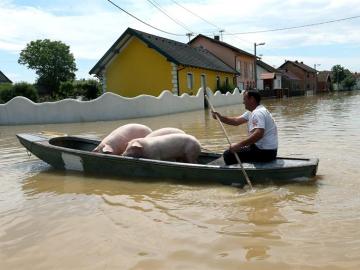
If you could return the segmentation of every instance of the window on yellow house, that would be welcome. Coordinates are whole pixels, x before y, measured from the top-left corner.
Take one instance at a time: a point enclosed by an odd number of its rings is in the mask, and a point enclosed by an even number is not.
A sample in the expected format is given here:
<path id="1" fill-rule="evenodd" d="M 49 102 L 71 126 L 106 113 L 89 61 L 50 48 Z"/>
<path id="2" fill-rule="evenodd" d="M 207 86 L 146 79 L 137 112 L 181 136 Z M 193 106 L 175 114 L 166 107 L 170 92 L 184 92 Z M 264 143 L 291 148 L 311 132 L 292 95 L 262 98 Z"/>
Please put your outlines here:
<path id="1" fill-rule="evenodd" d="M 202 74 L 201 77 L 201 86 L 204 90 L 205 92 L 206 88 L 206 78 L 205 74 Z"/>
<path id="2" fill-rule="evenodd" d="M 193 74 L 191 73 L 187 73 L 187 88 L 189 89 L 193 89 Z"/>
<path id="3" fill-rule="evenodd" d="M 221 84 L 220 77 L 218 76 L 216 76 L 216 89 L 214 90 L 219 90 L 220 88 L 220 82 Z"/>
<path id="4" fill-rule="evenodd" d="M 226 76 L 225 81 L 226 89 L 229 85 L 229 78 L 227 77 Z"/>

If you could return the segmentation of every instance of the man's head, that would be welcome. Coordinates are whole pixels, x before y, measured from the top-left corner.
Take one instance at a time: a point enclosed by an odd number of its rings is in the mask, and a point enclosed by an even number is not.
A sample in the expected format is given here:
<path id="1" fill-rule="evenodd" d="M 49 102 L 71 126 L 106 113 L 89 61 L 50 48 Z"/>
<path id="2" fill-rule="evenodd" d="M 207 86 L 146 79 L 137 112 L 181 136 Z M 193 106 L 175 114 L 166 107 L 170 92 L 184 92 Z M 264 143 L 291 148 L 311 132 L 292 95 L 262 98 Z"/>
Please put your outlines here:
<path id="1" fill-rule="evenodd" d="M 260 104 L 261 98 L 261 97 L 258 91 L 256 90 L 246 90 L 243 95 L 243 102 L 247 110 L 252 111 Z"/>

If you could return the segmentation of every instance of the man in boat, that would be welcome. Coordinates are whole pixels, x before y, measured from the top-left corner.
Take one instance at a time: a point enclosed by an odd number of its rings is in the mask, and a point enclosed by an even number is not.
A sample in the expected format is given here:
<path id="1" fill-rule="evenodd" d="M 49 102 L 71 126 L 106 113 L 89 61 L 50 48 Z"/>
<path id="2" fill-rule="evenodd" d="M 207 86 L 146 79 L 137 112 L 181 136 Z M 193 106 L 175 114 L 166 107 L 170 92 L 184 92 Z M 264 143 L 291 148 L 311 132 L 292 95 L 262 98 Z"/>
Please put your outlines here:
<path id="1" fill-rule="evenodd" d="M 236 152 L 242 162 L 251 161 L 266 162 L 276 159 L 278 144 L 277 126 L 271 114 L 264 106 L 260 104 L 261 98 L 259 92 L 256 90 L 246 90 L 243 95 L 243 102 L 247 110 L 243 115 L 232 117 L 228 116 L 224 116 L 217 112 L 212 111 L 212 115 L 215 120 L 218 117 L 220 121 L 226 124 L 236 126 L 247 123 L 248 127 L 248 137 L 245 139 L 237 143 L 232 143 L 228 150 L 223 153 L 224 160 L 227 165 L 235 164 L 238 163 L 234 154 Z"/>

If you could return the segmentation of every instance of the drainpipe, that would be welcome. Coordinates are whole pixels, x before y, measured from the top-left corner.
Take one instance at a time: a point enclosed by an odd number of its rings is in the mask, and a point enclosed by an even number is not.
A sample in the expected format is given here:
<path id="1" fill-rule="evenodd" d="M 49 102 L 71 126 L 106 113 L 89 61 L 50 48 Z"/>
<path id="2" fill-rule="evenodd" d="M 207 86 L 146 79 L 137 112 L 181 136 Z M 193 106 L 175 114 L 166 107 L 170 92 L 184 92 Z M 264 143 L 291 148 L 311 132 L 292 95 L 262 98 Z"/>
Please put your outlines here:
<path id="1" fill-rule="evenodd" d="M 180 92 L 179 79 L 179 70 L 177 69 L 176 73 L 177 71 L 177 95 L 180 96 Z"/>

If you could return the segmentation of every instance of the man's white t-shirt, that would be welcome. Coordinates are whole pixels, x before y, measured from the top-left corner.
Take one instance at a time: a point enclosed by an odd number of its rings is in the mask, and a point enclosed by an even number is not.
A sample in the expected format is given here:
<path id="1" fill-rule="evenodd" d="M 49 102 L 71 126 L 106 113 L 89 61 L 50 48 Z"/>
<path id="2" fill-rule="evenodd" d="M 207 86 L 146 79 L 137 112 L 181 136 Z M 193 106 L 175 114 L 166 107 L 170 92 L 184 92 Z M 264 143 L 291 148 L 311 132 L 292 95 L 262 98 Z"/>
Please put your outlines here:
<path id="1" fill-rule="evenodd" d="M 258 105 L 252 112 L 248 111 L 244 113 L 241 117 L 247 120 L 249 134 L 251 134 L 255 128 L 260 128 L 264 129 L 264 136 L 259 141 L 254 144 L 260 149 L 278 149 L 278 140 L 277 127 L 275 122 L 270 112 L 262 105 Z"/>

